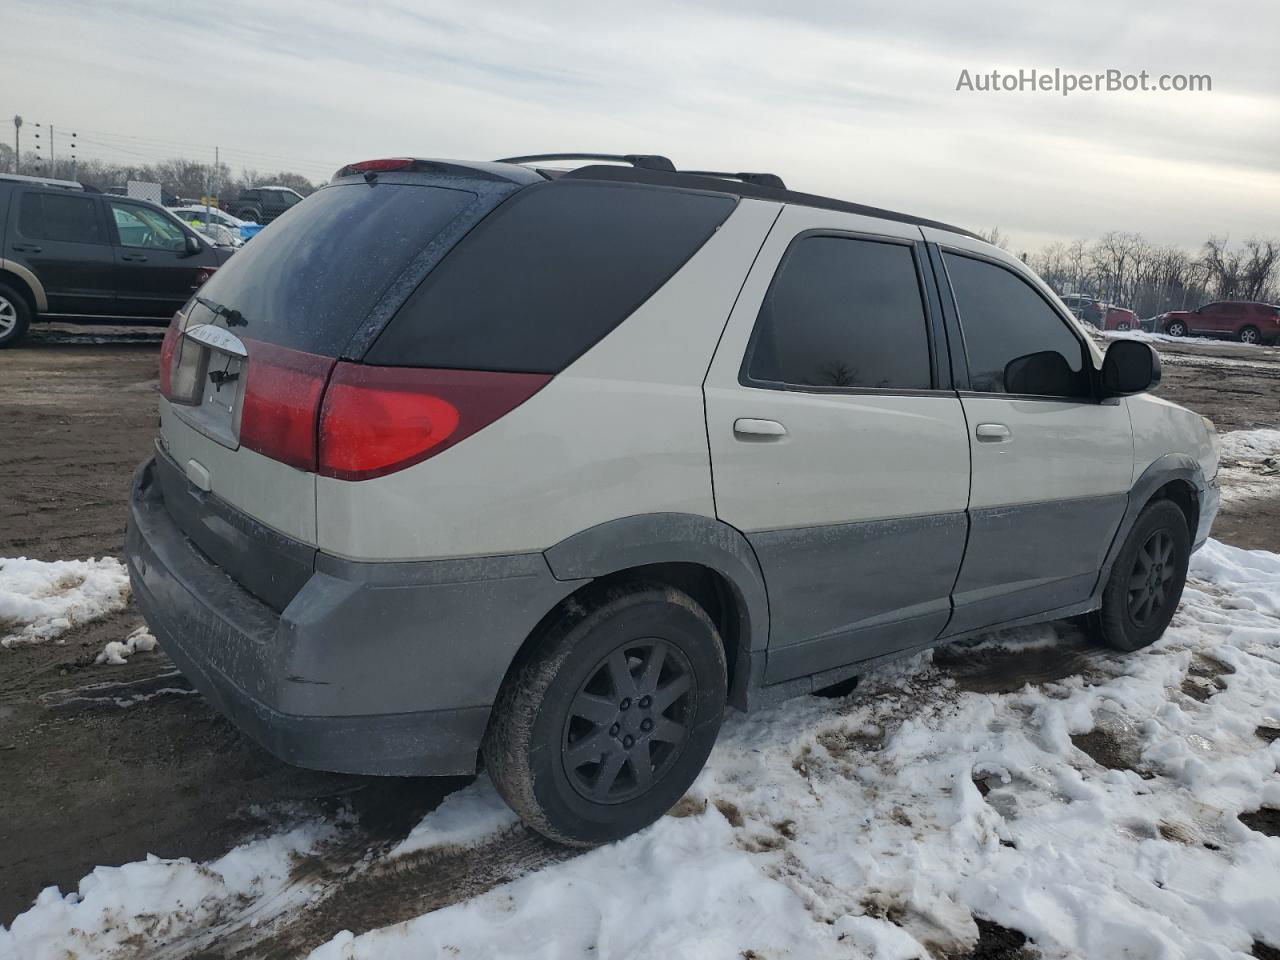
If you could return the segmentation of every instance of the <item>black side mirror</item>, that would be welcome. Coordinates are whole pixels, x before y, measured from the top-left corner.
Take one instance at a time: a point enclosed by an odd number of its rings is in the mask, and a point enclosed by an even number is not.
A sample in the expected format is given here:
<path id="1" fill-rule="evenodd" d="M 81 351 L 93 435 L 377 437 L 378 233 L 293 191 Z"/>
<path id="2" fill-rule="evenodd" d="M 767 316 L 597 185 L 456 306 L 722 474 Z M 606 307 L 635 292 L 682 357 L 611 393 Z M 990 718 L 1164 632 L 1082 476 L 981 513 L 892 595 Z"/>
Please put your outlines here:
<path id="1" fill-rule="evenodd" d="M 1065 357 L 1056 351 L 1043 351 L 1015 358 L 1006 365 L 1004 372 L 1005 392 L 1013 394 L 1066 397 L 1073 395 L 1076 376 Z"/>
<path id="2" fill-rule="evenodd" d="M 204 249 L 199 239 L 192 235 L 185 234 L 185 245 L 184 249 L 186 257 L 198 254 Z"/>
<path id="3" fill-rule="evenodd" d="M 1105 355 L 1101 376 L 1103 396 L 1126 396 L 1150 390 L 1159 384 L 1161 379 L 1161 365 L 1158 352 L 1148 344 L 1135 340 L 1120 339 L 1112 342 Z"/>

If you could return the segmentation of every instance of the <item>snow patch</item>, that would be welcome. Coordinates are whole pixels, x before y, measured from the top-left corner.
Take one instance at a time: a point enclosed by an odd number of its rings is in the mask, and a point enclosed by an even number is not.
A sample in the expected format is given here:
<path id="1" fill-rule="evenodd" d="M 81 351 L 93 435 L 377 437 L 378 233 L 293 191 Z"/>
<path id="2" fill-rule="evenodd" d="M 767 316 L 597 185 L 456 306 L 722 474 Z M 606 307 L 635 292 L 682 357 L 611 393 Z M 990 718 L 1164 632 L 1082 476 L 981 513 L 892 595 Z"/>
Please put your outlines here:
<path id="1" fill-rule="evenodd" d="M 1224 501 L 1236 501 L 1280 495 L 1280 429 L 1256 429 L 1254 430 L 1232 431 L 1220 435 L 1221 453 L 1218 479 Z"/>
<path id="2" fill-rule="evenodd" d="M 54 640 L 67 630 L 124 608 L 130 593 L 128 577 L 123 565 L 114 558 L 79 560 L 42 561 L 20 558 L 0 558 L 0 647 Z"/>
<path id="3" fill-rule="evenodd" d="M 424 817 L 388 855 L 393 858 L 430 848 L 471 846 L 515 825 L 519 820 L 494 788 L 487 775 L 482 774 L 475 782 L 451 794 L 436 808 Z"/>
<path id="4" fill-rule="evenodd" d="M 134 652 L 149 652 L 157 648 L 158 642 L 150 632 L 147 627 L 143 626 L 136 629 L 122 641 L 109 641 L 95 659 L 95 664 L 123 665 Z"/>
<path id="5" fill-rule="evenodd" d="M 222 858 L 202 865 L 186 859 L 165 859 L 154 856 L 119 867 L 98 867 L 81 881 L 77 892 L 64 895 L 55 885 L 41 891 L 32 908 L 17 917 L 8 931 L 0 926 L 0 955 L 33 960 L 84 960 L 108 956 L 141 956 L 150 948 L 194 930 L 212 927 L 254 902 L 285 897 L 300 907 L 313 892 L 304 886 L 290 886 L 290 872 L 299 859 L 314 853 L 335 833 L 331 825 L 312 823 L 237 847 Z"/>

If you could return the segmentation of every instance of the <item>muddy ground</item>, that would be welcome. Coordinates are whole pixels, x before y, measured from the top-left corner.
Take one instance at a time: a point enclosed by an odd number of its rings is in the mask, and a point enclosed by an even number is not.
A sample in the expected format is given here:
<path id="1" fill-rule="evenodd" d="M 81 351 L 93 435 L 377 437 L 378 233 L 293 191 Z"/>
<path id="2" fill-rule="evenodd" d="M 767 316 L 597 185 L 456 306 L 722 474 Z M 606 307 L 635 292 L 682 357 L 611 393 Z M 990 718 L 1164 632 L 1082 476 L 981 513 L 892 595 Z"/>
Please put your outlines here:
<path id="1" fill-rule="evenodd" d="M 418 819 L 464 781 L 366 778 L 306 771 L 281 764 L 239 734 L 190 690 L 161 652 L 136 654 L 126 666 L 94 666 L 93 659 L 107 641 L 121 639 L 142 622 L 133 608 L 65 634 L 62 642 L 0 650 L 0 924 L 7 924 L 49 883 L 70 891 L 93 866 L 125 863 L 153 855 L 209 860 L 248 838 L 306 817 L 351 810 L 346 838 L 324 870 L 334 872 L 401 838 Z M 81 328 L 59 326 L 39 327 L 25 345 L 0 353 L 0 555 L 54 560 L 121 554 L 129 477 L 150 448 L 156 425 L 154 390 L 160 331 L 141 328 Z M 369 930 L 455 901 L 566 854 L 521 829 L 503 839 L 503 849 L 435 858 L 415 876 L 397 875 L 395 898 L 354 895 L 334 900 L 323 921 L 289 938 L 286 954 L 320 942 L 340 929 Z M 1158 393 L 1213 418 L 1221 431 L 1280 426 L 1280 348 L 1161 343 L 1165 376 Z M 952 659 L 959 683 L 970 689 L 1015 689 L 1025 682 L 1087 670 L 1088 652 L 1069 642 L 1064 649 L 1029 658 Z M 1280 550 L 1280 498 L 1228 505 L 1218 519 L 1215 536 L 1243 547 Z M 1014 956 L 995 948 L 1011 949 L 994 927 L 982 956 Z"/>

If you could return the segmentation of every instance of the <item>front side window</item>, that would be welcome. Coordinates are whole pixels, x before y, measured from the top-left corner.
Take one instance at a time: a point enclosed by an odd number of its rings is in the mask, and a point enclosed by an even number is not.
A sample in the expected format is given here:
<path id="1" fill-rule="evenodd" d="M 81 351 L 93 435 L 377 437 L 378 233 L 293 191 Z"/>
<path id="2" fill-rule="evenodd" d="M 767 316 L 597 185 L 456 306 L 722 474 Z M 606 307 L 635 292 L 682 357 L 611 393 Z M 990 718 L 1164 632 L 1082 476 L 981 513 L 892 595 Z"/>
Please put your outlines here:
<path id="1" fill-rule="evenodd" d="M 89 243 L 103 243 L 102 229 L 95 200 L 89 197 L 55 194 L 25 193 L 22 197 L 19 215 L 19 230 L 26 238 L 53 241 Z"/>
<path id="2" fill-rule="evenodd" d="M 943 257 L 958 311 L 969 365 L 971 389 L 981 392 L 1076 398 L 1092 394 L 1083 345 L 1064 320 L 1031 285 L 1010 270 L 987 261 L 947 252 Z"/>
<path id="3" fill-rule="evenodd" d="M 747 380 L 803 388 L 931 389 L 932 385 L 926 320 L 912 249 L 907 245 L 835 236 L 812 235 L 797 240 L 787 252 L 762 305 L 747 358 Z"/>
<path id="4" fill-rule="evenodd" d="M 159 212 L 142 206 L 109 201 L 121 245 L 125 246 L 174 251 L 184 251 L 187 239 L 178 225 Z"/>

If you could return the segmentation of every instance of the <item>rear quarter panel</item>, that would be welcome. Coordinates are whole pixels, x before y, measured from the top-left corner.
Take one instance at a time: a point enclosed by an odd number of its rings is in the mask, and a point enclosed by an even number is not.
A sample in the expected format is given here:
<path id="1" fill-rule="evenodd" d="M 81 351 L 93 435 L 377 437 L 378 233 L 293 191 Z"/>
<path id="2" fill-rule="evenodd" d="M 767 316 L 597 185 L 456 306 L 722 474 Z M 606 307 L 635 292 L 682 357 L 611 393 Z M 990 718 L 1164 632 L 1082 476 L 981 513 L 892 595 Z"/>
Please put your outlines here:
<path id="1" fill-rule="evenodd" d="M 236 508 L 277 531 L 309 545 L 316 544 L 315 475 L 263 456 L 243 446 L 233 449 L 220 444 L 182 420 L 167 399 L 160 398 L 160 441 L 179 467 L 190 474 L 192 460 L 208 474 L 209 491 Z"/>
<path id="2" fill-rule="evenodd" d="M 664 286 L 613 331 L 520 407 L 440 455 L 387 477 L 355 482 L 320 477 L 317 481 L 318 544 L 326 552 L 351 559 L 374 560 L 434 559 L 541 551 L 578 532 L 607 521 L 639 514 L 669 512 L 715 517 L 701 385 L 717 343 L 745 277 L 778 212 L 778 204 L 744 198 L 720 229 Z"/>

